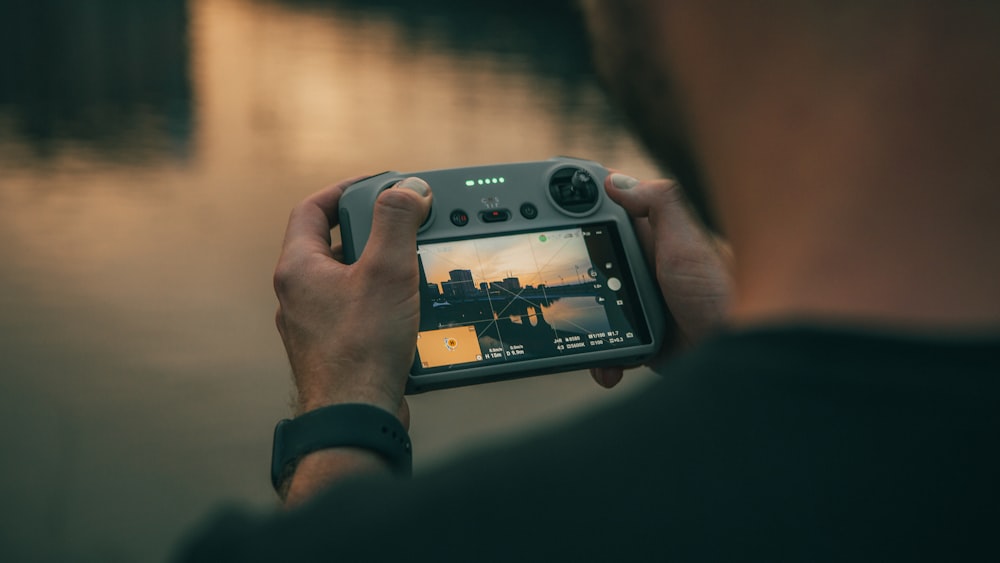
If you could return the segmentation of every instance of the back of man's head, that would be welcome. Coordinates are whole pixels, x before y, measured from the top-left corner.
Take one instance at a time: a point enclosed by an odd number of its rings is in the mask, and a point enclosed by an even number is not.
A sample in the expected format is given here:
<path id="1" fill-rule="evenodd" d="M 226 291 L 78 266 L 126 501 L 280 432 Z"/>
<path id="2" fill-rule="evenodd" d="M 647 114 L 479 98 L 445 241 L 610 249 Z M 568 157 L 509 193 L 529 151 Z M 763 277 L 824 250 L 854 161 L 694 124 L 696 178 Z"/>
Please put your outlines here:
<path id="1" fill-rule="evenodd" d="M 586 1 L 598 65 L 611 93 L 619 99 L 653 155 L 680 178 L 695 205 L 730 238 L 738 260 L 736 318 L 831 316 L 917 326 L 1000 326 L 1000 255 L 991 248 L 1000 237 L 999 159 L 995 156 L 1000 129 L 1000 3 L 983 0 L 761 0 L 757 2 L 710 0 L 698 1 Z"/>

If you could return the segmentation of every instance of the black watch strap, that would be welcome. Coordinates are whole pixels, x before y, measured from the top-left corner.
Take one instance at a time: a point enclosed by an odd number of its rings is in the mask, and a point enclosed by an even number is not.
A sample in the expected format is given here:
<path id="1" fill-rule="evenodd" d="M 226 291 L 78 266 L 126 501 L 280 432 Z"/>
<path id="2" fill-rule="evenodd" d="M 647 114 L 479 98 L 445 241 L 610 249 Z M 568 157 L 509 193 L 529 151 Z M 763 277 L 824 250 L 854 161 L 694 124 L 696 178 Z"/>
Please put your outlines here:
<path id="1" fill-rule="evenodd" d="M 283 482 L 288 476 L 285 471 L 306 454 L 319 450 L 336 447 L 355 447 L 371 450 L 381 455 L 389 464 L 395 473 L 408 476 L 412 471 L 412 446 L 406 430 L 395 416 L 383 409 L 367 404 L 334 404 L 311 411 L 292 419 L 285 419 L 278 422 L 274 434 L 271 467 L 271 480 L 275 490 L 279 492 Z"/>

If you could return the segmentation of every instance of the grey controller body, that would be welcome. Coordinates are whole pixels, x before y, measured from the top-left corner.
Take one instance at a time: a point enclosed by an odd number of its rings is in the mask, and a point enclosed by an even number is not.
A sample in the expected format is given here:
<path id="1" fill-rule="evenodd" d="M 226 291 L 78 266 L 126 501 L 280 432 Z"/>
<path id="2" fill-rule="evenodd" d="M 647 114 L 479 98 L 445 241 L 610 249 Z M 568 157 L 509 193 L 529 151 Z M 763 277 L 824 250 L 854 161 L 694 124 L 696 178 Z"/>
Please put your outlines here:
<path id="1" fill-rule="evenodd" d="M 657 284 L 648 269 L 628 216 L 621 207 L 608 199 L 602 186 L 609 172 L 596 162 L 564 157 L 543 161 L 480 166 L 409 173 L 386 172 L 349 186 L 339 202 L 340 228 L 346 262 L 353 263 L 362 257 L 371 230 L 374 205 L 379 194 L 410 175 L 424 179 L 433 189 L 432 211 L 418 233 L 416 250 L 420 266 L 421 320 L 416 356 L 407 385 L 408 393 L 607 365 L 628 365 L 644 362 L 660 349 L 666 328 L 666 313 Z"/>

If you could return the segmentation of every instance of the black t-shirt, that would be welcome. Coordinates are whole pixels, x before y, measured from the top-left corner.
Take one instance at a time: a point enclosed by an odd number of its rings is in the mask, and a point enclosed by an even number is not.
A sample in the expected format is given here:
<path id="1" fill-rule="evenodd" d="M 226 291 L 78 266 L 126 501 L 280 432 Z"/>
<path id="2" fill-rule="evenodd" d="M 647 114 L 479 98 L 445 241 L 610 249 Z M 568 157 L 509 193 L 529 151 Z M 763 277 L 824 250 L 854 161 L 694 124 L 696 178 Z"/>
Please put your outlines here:
<path id="1" fill-rule="evenodd" d="M 661 382 L 637 397 L 507 447 L 486 450 L 406 481 L 383 478 L 359 478 L 341 483 L 297 511 L 269 517 L 230 516 L 218 520 L 185 548 L 184 560 L 197 561 L 651 561 L 791 560 L 820 561 L 953 560 L 972 557 L 1000 560 L 1000 454 L 1000 340 L 914 337 L 824 328 L 778 327 L 723 334 L 669 365 Z"/>

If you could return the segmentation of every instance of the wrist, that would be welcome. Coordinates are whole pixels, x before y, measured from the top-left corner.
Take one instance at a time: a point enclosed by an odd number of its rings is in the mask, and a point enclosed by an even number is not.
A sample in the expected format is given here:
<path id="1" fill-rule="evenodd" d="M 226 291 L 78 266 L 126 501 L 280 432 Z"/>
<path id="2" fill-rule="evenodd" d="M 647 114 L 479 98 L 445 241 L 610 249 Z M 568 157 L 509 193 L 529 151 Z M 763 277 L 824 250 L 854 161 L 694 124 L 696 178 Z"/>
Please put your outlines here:
<path id="1" fill-rule="evenodd" d="M 293 372 L 296 386 L 295 417 L 331 405 L 355 403 L 366 404 L 378 407 L 397 416 L 404 425 L 408 427 L 408 417 L 399 416 L 401 405 L 404 401 L 405 378 L 393 377 L 383 374 L 387 371 L 384 367 L 343 365 L 333 362 L 303 363 L 297 366 L 293 362 Z M 407 368 L 401 373 L 409 373 Z"/>
<path id="2" fill-rule="evenodd" d="M 362 390 L 353 390 L 349 392 L 325 393 L 299 391 L 294 410 L 293 416 L 297 417 L 327 407 L 346 404 L 363 404 L 376 407 L 398 417 L 399 401 L 379 394 Z M 406 427 L 407 422 L 402 421 Z"/>

